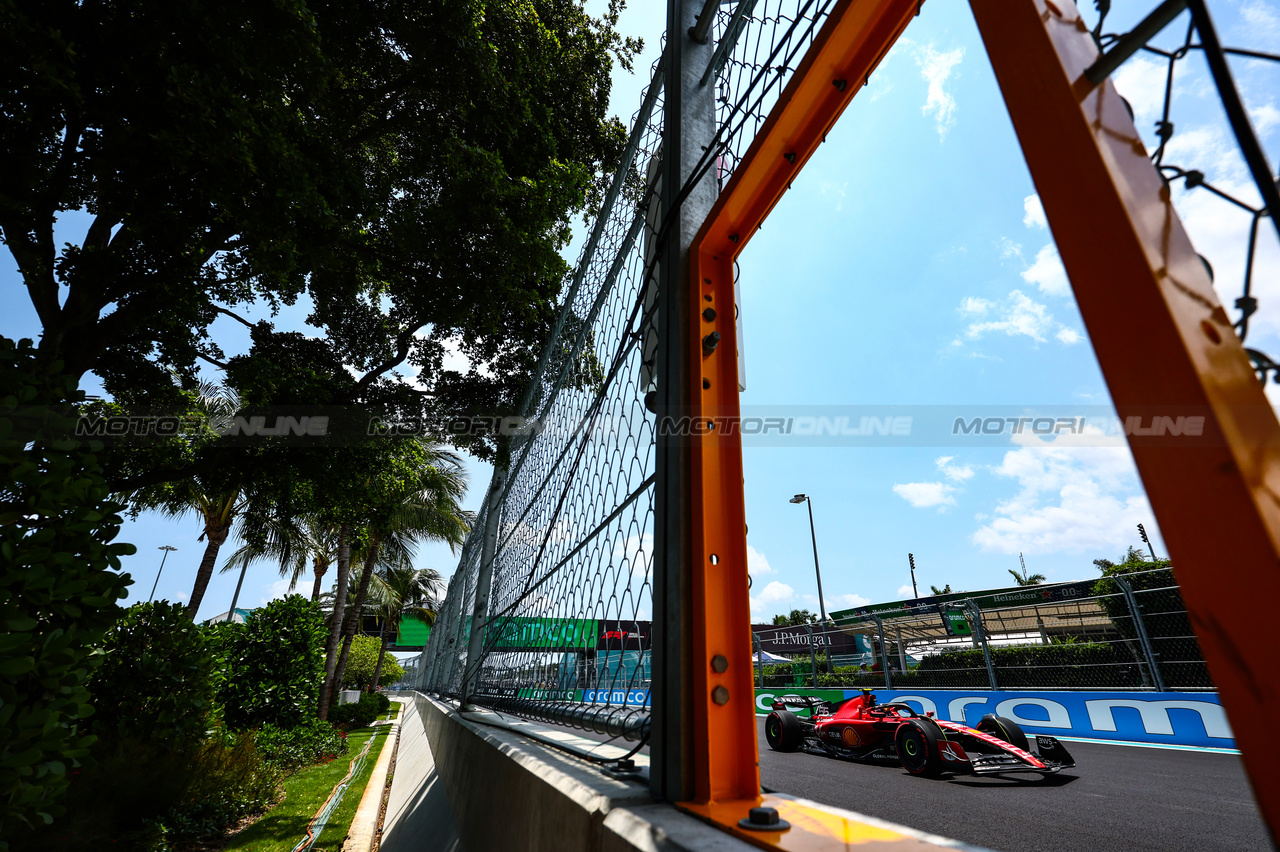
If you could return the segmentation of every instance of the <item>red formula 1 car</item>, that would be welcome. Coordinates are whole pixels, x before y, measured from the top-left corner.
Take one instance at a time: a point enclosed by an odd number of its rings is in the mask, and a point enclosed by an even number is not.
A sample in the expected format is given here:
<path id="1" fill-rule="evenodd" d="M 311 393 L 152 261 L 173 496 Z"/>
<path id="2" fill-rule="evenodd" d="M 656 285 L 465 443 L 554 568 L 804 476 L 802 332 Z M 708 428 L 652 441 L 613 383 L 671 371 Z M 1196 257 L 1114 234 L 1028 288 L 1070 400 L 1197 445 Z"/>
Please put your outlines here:
<path id="1" fill-rule="evenodd" d="M 1055 737 L 1035 735 L 1037 751 L 1032 753 L 1026 736 L 1015 722 L 992 714 L 985 715 L 975 729 L 959 723 L 935 719 L 931 713 L 922 717 L 908 704 L 896 703 L 879 704 L 869 689 L 835 707 L 821 699 L 796 697 L 775 701 L 765 724 L 767 744 L 774 750 L 788 752 L 804 749 L 846 759 L 900 763 L 909 773 L 934 777 L 946 772 L 982 774 L 1016 772 L 1050 774 L 1075 765 L 1073 758 Z M 810 708 L 813 717 L 805 720 L 787 706 Z"/>

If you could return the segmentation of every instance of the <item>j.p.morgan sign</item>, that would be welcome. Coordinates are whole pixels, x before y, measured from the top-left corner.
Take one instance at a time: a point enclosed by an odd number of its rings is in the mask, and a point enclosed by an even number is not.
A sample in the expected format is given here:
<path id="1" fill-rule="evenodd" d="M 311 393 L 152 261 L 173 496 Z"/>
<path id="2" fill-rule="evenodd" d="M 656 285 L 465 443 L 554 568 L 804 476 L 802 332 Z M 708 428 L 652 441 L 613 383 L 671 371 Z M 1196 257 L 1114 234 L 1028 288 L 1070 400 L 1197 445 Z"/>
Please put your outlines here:
<path id="1" fill-rule="evenodd" d="M 975 725 L 985 713 L 993 713 L 1016 721 L 1027 733 L 1156 744 L 1235 749 L 1234 738 L 1216 693 L 1086 692 L 978 692 L 931 690 L 906 691 L 877 689 L 873 691 L 880 703 L 895 701 L 909 704 L 921 712 L 935 712 L 938 718 Z M 811 690 L 757 690 L 757 712 L 768 713 L 774 699 L 790 694 L 811 694 Z M 830 690 L 819 690 L 823 698 L 831 701 Z M 843 690 L 845 698 L 858 694 L 856 690 Z"/>

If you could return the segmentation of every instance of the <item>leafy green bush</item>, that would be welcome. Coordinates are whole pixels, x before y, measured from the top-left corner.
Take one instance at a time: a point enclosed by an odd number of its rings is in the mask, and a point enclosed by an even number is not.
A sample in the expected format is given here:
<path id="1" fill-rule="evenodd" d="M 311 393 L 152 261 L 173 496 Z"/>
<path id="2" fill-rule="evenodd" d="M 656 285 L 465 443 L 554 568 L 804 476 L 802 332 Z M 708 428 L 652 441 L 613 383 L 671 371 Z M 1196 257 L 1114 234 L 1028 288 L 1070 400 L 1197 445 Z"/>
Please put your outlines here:
<path id="1" fill-rule="evenodd" d="M 216 739 L 207 742 L 194 753 L 190 776 L 179 802 L 161 816 L 146 821 L 166 842 L 173 844 L 218 835 L 245 817 L 266 810 L 277 798 L 284 772 L 265 758 L 257 748 L 253 732 L 245 732 L 235 736 L 229 747 Z"/>
<path id="2" fill-rule="evenodd" d="M 336 725 L 340 725 L 346 728 L 365 727 L 371 725 L 379 713 L 373 703 L 364 701 L 335 705 L 330 708 L 328 716 L 329 721 Z"/>
<path id="3" fill-rule="evenodd" d="M 140 603 L 130 607 L 108 633 L 102 651 L 103 663 L 89 684 L 95 711 L 93 731 L 105 739 L 136 738 L 157 741 L 173 738 L 205 738 L 215 690 L 216 661 L 204 631 L 189 620 L 182 605 L 160 602 Z"/>
<path id="4" fill-rule="evenodd" d="M 334 757 L 346 754 L 349 749 L 345 733 L 337 729 L 331 722 L 314 719 L 291 728 L 281 728 L 274 725 L 266 725 L 257 732 L 256 745 L 265 759 L 288 773 L 321 760 L 325 756 Z"/>
<path id="5" fill-rule="evenodd" d="M 245 816 L 265 809 L 277 796 L 283 772 L 262 757 L 251 733 L 219 735 L 201 742 L 171 740 L 161 743 L 127 737 L 94 749 L 95 765 L 76 774 L 66 799 L 68 814 L 53 824 L 15 839 L 14 852 L 79 852 L 85 849 L 113 849 L 163 852 L 201 837 L 217 836 Z"/>
<path id="6" fill-rule="evenodd" d="M 385 714 L 389 709 L 392 701 L 384 694 L 380 692 L 371 692 L 363 694 L 361 701 L 370 701 L 379 715 Z"/>
<path id="7" fill-rule="evenodd" d="M 380 639 L 370 636 L 356 635 L 353 640 L 343 678 L 344 687 L 364 689 L 372 684 L 373 678 L 382 644 Z M 390 652 L 383 652 L 383 666 L 380 676 L 381 683 L 392 683 L 403 677 L 403 669 Z"/>
<path id="8" fill-rule="evenodd" d="M 30 341 L 0 340 L 0 530 L 0 711 L 0 850 L 21 826 L 47 823 L 64 811 L 58 801 L 68 788 L 70 772 L 87 754 L 93 740 L 80 721 L 92 713 L 86 683 L 98 661 L 94 650 L 119 612 L 115 601 L 124 596 L 130 577 L 119 573 L 121 556 L 133 553 L 132 545 L 111 543 L 120 529 L 119 505 L 111 501 L 91 445 L 67 439 L 75 425 L 71 404 L 84 400 L 73 379 L 60 374 L 61 363 L 41 363 Z"/>
<path id="9" fill-rule="evenodd" d="M 226 725 L 234 730 L 243 730 L 269 724 L 285 728 L 293 727 L 315 718 L 321 683 L 324 675 L 324 646 L 326 632 L 319 605 L 299 595 L 289 595 L 251 613 L 245 624 L 218 626 L 216 636 L 226 663 L 226 673 L 219 697 L 224 709 Z"/>

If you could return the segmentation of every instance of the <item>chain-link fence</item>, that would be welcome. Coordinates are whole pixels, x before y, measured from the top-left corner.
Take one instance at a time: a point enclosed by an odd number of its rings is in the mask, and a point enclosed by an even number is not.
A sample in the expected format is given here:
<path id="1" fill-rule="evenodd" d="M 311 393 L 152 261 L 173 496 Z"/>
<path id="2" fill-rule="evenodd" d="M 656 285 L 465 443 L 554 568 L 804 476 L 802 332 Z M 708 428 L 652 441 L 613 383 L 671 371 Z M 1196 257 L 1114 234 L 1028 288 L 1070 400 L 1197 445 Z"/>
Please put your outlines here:
<path id="1" fill-rule="evenodd" d="M 753 627 L 758 657 L 757 684 L 763 687 L 846 687 L 1003 689 L 1208 690 L 1214 689 L 1171 570 L 1159 569 L 1072 583 L 943 596 L 909 602 L 904 606 L 871 607 L 838 615 L 836 626 L 807 625 L 796 628 Z M 812 650 L 783 648 L 777 640 L 778 630 L 786 636 L 813 633 Z M 790 661 L 764 660 L 770 649 L 792 651 Z M 822 649 L 831 648 L 830 665 Z"/>
<path id="2" fill-rule="evenodd" d="M 659 203 L 663 97 L 661 59 L 635 118 L 624 155 L 571 278 L 557 322 L 520 412 L 534 426 L 513 442 L 509 465 L 495 476 L 486 505 L 466 545 L 418 671 L 418 687 L 508 711 L 629 737 L 645 736 L 649 707 L 655 473 L 655 415 L 659 246 L 667 234 Z M 835 0 L 758 0 L 741 0 L 731 12 L 723 9 L 712 27 L 717 49 L 701 77 L 716 90 L 716 135 L 683 185 L 677 206 L 693 185 L 710 174 L 721 189 Z"/>

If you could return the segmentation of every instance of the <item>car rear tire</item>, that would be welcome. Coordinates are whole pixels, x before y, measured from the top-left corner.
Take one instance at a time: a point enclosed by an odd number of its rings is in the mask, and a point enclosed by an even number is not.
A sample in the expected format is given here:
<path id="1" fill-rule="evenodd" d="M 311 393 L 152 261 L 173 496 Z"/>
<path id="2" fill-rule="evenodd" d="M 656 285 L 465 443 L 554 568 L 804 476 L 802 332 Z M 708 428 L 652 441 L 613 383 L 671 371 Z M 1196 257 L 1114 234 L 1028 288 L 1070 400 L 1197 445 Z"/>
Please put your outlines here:
<path id="1" fill-rule="evenodd" d="M 912 719 L 899 726 L 895 735 L 895 742 L 897 754 L 902 765 L 910 774 L 928 777 L 936 777 L 944 771 L 940 750 L 938 733 L 935 725 L 927 721 L 919 719 Z"/>
<path id="2" fill-rule="evenodd" d="M 774 710 L 766 719 L 765 730 L 767 742 L 771 749 L 783 752 L 795 752 L 803 742 L 804 734 L 802 723 L 795 714 L 787 710 Z"/>
<path id="3" fill-rule="evenodd" d="M 1029 743 L 1025 734 L 1017 724 L 1010 719 L 992 714 L 986 714 L 980 721 L 977 727 L 978 730 L 1002 740 L 1024 751 L 1029 751 Z"/>

